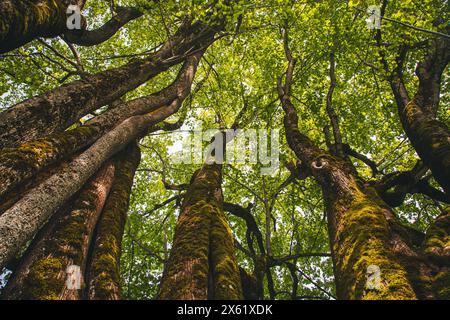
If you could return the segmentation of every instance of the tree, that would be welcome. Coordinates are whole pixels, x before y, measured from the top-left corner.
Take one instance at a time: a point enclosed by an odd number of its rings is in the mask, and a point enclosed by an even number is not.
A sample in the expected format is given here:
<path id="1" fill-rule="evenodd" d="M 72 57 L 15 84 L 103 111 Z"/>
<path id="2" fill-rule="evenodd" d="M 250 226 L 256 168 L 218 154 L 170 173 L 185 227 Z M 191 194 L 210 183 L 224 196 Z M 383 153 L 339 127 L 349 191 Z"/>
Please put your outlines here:
<path id="1" fill-rule="evenodd" d="M 0 239 L 0 290 L 2 299 L 295 299 L 448 299 L 450 216 L 448 186 L 448 40 L 448 9 L 445 2 L 434 0 L 380 3 L 380 17 L 366 12 L 373 2 L 364 0 L 346 1 L 174 1 L 5 1 L 0 1 Z M 224 164 L 206 161 L 202 149 L 212 143 L 205 135 L 218 130 L 247 138 L 227 144 Z M 79 15 L 69 5 L 81 6 L 80 29 L 72 30 L 66 25 Z M 79 275 L 81 290 L 73 289 L 68 281 Z M 367 23 L 366 18 L 380 19 L 380 26 Z"/>
<path id="2" fill-rule="evenodd" d="M 171 251 L 161 283 L 160 291 L 158 295 L 158 299 L 204 300 L 208 299 L 229 300 L 242 299 L 242 285 L 238 266 L 235 259 L 232 233 L 223 211 L 223 197 L 221 188 L 222 174 L 222 166 L 215 163 L 205 165 L 193 175 L 189 188 L 186 192 L 175 232 L 173 248 Z"/>
<path id="3" fill-rule="evenodd" d="M 427 55 L 417 64 L 416 72 L 419 82 L 417 91 L 412 100 L 403 80 L 404 62 L 411 47 L 408 43 L 399 46 L 395 69 L 388 79 L 397 103 L 399 116 L 403 127 L 407 135 L 418 154 L 424 162 L 431 170 L 438 183 L 442 186 L 448 196 L 450 192 L 450 146 L 449 142 L 450 133 L 447 125 L 436 118 L 439 107 L 442 75 L 450 60 L 449 39 L 435 38 L 425 45 L 428 51 Z M 385 56 L 382 51 L 381 56 L 386 73 L 390 74 L 390 68 Z M 381 45 L 381 30 L 377 34 L 377 43 Z M 386 9 L 387 1 L 383 2 L 382 15 Z M 447 25 L 447 34 L 449 29 Z"/>
<path id="4" fill-rule="evenodd" d="M 284 40 L 286 55 L 289 62 L 284 84 L 280 78 L 278 84 L 279 97 L 286 115 L 284 121 L 287 141 L 302 164 L 317 181 L 322 188 L 327 214 L 329 234 L 334 265 L 337 297 L 341 299 L 401 299 L 434 298 L 434 293 L 427 290 L 427 283 L 423 284 L 421 279 L 431 279 L 434 268 L 414 250 L 414 241 L 421 241 L 413 238 L 408 229 L 401 225 L 393 212 L 370 187 L 365 187 L 348 159 L 334 155 L 318 147 L 306 136 L 300 132 L 298 124 L 299 119 L 291 100 L 291 90 L 295 61 L 289 48 L 288 32 L 286 27 Z M 379 288 L 367 288 L 367 271 L 370 266 L 376 266 L 383 270 L 384 284 Z M 334 62 L 331 58 L 331 86 L 334 86 Z M 328 109 L 332 98 L 328 96 Z M 334 122 L 336 132 L 340 131 Z"/>
<path id="5" fill-rule="evenodd" d="M 86 0 L 63 0 L 51 1 L 47 0 L 27 1 L 19 1 L 5 0 L 0 3 L 1 14 L 0 49 L 0 53 L 4 53 L 19 47 L 38 37 L 50 37 L 63 36 L 71 43 L 87 46 L 97 45 L 107 40 L 111 37 L 124 25 L 130 21 L 136 19 L 142 15 L 136 8 L 117 7 L 117 14 L 100 28 L 92 31 L 86 30 L 86 20 L 80 14 L 78 27 L 76 19 L 78 18 L 72 15 L 77 14 L 76 6 L 80 9 L 85 6 Z M 71 5 L 76 7 L 70 8 Z"/>

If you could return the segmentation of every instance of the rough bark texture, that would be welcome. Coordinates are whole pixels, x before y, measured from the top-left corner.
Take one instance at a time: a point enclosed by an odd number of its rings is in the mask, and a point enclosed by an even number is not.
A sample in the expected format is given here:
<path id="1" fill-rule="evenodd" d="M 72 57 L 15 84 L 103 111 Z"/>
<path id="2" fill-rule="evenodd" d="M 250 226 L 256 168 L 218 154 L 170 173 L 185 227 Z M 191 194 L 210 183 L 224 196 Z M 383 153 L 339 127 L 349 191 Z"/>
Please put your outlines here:
<path id="1" fill-rule="evenodd" d="M 243 298 L 239 269 L 234 254 L 234 248 L 232 235 L 223 211 L 223 197 L 221 187 L 222 178 L 221 165 L 216 164 L 206 165 L 195 173 L 193 177 L 182 206 L 181 212 L 176 228 L 173 245 L 170 256 L 165 268 L 158 297 L 160 299 L 178 300 L 239 299 Z"/>
<path id="2" fill-rule="evenodd" d="M 0 202 L 0 215 L 10 208 L 18 201 L 29 191 L 36 187 L 50 177 L 62 169 L 69 162 L 73 160 L 74 156 L 65 161 L 52 165 L 39 173 L 31 179 L 27 180 L 25 183 L 21 184 L 5 194 L 6 195 L 0 198 L 5 200 Z"/>
<path id="3" fill-rule="evenodd" d="M 66 282 L 67 277 L 66 270 L 68 266 L 75 265 L 80 266 L 83 275 L 86 265 L 86 260 L 90 243 L 95 225 L 100 215 L 113 181 L 115 168 L 113 162 L 107 162 L 91 181 L 87 183 L 73 204 L 68 213 L 60 215 L 51 228 L 46 234 L 27 255 L 15 273 L 3 295 L 3 299 L 62 300 L 76 300 L 80 298 L 80 290 L 66 288 Z"/>
<path id="4" fill-rule="evenodd" d="M 423 250 L 427 257 L 440 266 L 438 271 L 430 280 L 432 283 L 432 288 L 439 299 L 450 300 L 450 206 L 446 211 L 446 212 L 439 216 L 429 228 L 427 231 L 425 239 L 423 243 Z"/>
<path id="5" fill-rule="evenodd" d="M 160 92 L 124 103 L 96 117 L 84 125 L 77 128 L 47 137 L 21 144 L 19 147 L 6 149 L 0 152 L 0 204 L 2 201 L 3 195 L 33 176 L 42 169 L 62 159 L 69 157 L 73 154 L 86 148 L 119 123 L 132 116 L 145 114 L 155 110 L 160 107 L 169 104 L 176 99 L 181 97 L 190 89 L 193 79 L 192 75 L 200 61 L 194 56 L 188 57 L 176 80 L 169 86 Z"/>
<path id="6" fill-rule="evenodd" d="M 72 195 L 76 193 L 97 170 L 101 167 L 104 162 L 143 134 L 152 126 L 164 120 L 179 110 L 183 101 L 191 90 L 184 90 L 182 95 L 169 106 L 165 106 L 145 115 L 132 117 L 124 121 L 99 139 L 88 149 L 72 161 L 69 165 L 37 187 L 29 192 L 18 202 L 0 217 L 0 267 L 4 266 L 37 231 L 47 219 L 53 215 Z M 200 60 L 204 52 L 203 50 L 191 57 Z M 195 76 L 195 66 L 189 76 L 191 80 Z M 25 211 L 28 215 L 22 215 Z"/>
<path id="7" fill-rule="evenodd" d="M 432 41 L 431 51 L 425 59 L 417 64 L 416 73 L 419 79 L 419 86 L 414 98 L 410 100 L 408 93 L 402 79 L 401 66 L 391 78 L 390 83 L 393 92 L 397 103 L 399 116 L 403 127 L 411 143 L 422 160 L 431 170 L 436 180 L 442 187 L 448 196 L 450 196 L 450 131 L 448 125 L 436 118 L 440 100 L 440 91 L 442 75 L 450 60 L 450 44 L 448 40 L 440 39 L 436 39 Z"/>
<path id="8" fill-rule="evenodd" d="M 136 88 L 151 78 L 173 66 L 185 60 L 187 56 L 193 52 L 202 51 L 213 41 L 215 30 L 198 23 L 191 24 L 185 23 L 180 28 L 174 37 L 165 43 L 160 50 L 144 59 L 136 59 L 126 65 L 99 73 L 57 88 L 47 93 L 22 102 L 0 113 L 0 149 L 7 147 L 14 147 L 21 143 L 34 140 L 55 133 L 61 132 L 87 114 L 105 105 L 112 103 L 131 90 Z"/>
<path id="9" fill-rule="evenodd" d="M 123 26 L 130 21 L 142 16 L 138 11 L 132 8 L 118 8 L 117 15 L 98 29 L 94 30 L 85 30 L 86 24 L 84 19 L 80 30 L 69 30 L 67 27 L 67 20 L 69 16 L 66 13 L 69 4 L 76 4 L 82 7 L 85 1 L 79 0 L 2 0 L 0 3 L 0 53 L 4 53 L 20 47 L 25 44 L 39 37 L 45 37 L 49 38 L 64 34 L 69 42 L 84 46 L 90 46 L 99 44 L 109 39 Z"/>
<path id="10" fill-rule="evenodd" d="M 38 37 L 54 37 L 62 33 L 66 28 L 66 15 L 67 5 L 59 1 L 49 1 L 51 0 L 35 1 L 3 0 L 0 3 L 0 53 L 4 53 L 19 47 Z"/>
<path id="11" fill-rule="evenodd" d="M 405 108 L 398 108 L 404 129 L 411 143 L 424 163 L 430 168 L 436 180 L 445 190 L 446 194 L 450 196 L 450 130 L 446 124 L 437 120 L 429 114 L 423 111 L 423 96 L 420 93 L 407 104 Z"/>
<path id="12" fill-rule="evenodd" d="M 125 226 L 128 207 L 135 172 L 140 162 L 140 150 L 136 142 L 133 142 L 116 157 L 115 162 L 115 166 L 116 170 L 113 184 L 101 217 L 98 223 L 93 249 L 91 261 L 87 271 L 88 285 L 88 299 L 93 300 L 120 300 L 120 274 L 119 270 L 121 249 L 121 244 Z"/>
<path id="13" fill-rule="evenodd" d="M 289 62 L 284 86 L 280 77 L 278 84 L 279 97 L 285 112 L 284 124 L 288 143 L 303 165 L 322 187 L 327 213 L 330 244 L 333 260 L 337 295 L 339 299 L 401 299 L 434 298 L 435 294 L 430 288 L 430 279 L 436 270 L 429 264 L 413 245 L 408 232 L 399 222 L 392 211 L 371 188 L 366 188 L 361 184 L 350 165 L 343 160 L 319 148 L 305 135 L 300 132 L 298 124 L 298 115 L 290 98 L 295 62 L 288 48 L 288 38 L 286 32 L 285 41 L 286 54 Z M 373 265 L 381 269 L 381 286 L 374 289 L 367 285 L 368 268 Z"/>
<path id="14" fill-rule="evenodd" d="M 414 265 L 414 260 L 420 260 L 418 254 L 411 248 L 413 244 L 399 236 L 403 229 L 392 212 L 377 195 L 374 191 L 365 190 L 352 175 L 343 162 L 324 151 L 312 146 L 312 142 L 304 143 L 305 139 L 310 140 L 299 132 L 297 123 L 299 118 L 290 110 L 286 116 L 285 121 L 286 133 L 289 144 L 299 158 L 310 167 L 313 175 L 322 187 L 326 205 L 330 243 L 334 264 L 336 291 L 339 299 L 416 299 L 417 295 L 414 289 L 415 285 L 410 277 L 409 272 L 417 273 L 417 278 L 421 272 L 416 268 L 423 267 L 422 271 L 429 275 L 430 271 L 426 264 Z M 374 264 L 381 269 L 382 285 L 378 290 L 370 290 L 366 287 L 368 267 Z M 416 288 L 421 294 L 427 295 L 424 288 Z"/>

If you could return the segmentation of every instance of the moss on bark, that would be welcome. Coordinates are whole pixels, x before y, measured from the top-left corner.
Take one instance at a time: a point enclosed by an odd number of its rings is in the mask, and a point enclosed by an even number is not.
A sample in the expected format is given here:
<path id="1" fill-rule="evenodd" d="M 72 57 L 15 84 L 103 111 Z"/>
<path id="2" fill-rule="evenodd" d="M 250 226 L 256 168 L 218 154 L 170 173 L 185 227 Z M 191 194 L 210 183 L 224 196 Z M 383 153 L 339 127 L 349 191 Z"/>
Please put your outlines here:
<path id="1" fill-rule="evenodd" d="M 335 204 L 334 212 L 341 211 L 342 216 L 335 231 L 335 238 L 333 242 L 333 253 L 336 271 L 336 278 L 337 290 L 339 298 L 344 299 L 388 300 L 413 299 L 417 298 L 409 278 L 407 269 L 398 261 L 390 243 L 393 232 L 386 216 L 390 214 L 387 209 L 380 205 L 377 199 L 363 193 L 358 192 L 348 207 L 341 207 L 339 203 Z M 379 285 L 373 288 L 367 285 L 371 266 L 376 266 L 381 271 Z"/>
<path id="2" fill-rule="evenodd" d="M 124 231 L 126 220 L 126 216 L 135 172 L 140 162 L 140 151 L 136 142 L 133 142 L 119 154 L 116 156 L 115 163 L 116 171 L 114 181 L 111 190 L 101 217 L 98 223 L 92 255 L 91 261 L 87 271 L 89 288 L 88 293 L 88 298 L 92 300 L 116 300 L 120 299 L 120 275 L 119 271 L 121 247 L 121 243 Z"/>
<path id="3" fill-rule="evenodd" d="M 66 22 L 67 18 L 66 14 L 67 6 L 68 5 L 59 0 L 43 0 L 38 2 L 28 1 L 19 1 L 7 0 L 0 3 L 0 53 L 6 52 L 21 46 L 37 37 L 53 37 L 63 33 L 66 29 Z"/>
<path id="4" fill-rule="evenodd" d="M 87 146 L 97 138 L 101 132 L 100 126 L 91 125 L 93 126 L 82 126 L 75 129 L 51 136 L 47 138 L 43 138 L 20 145 L 18 148 L 8 148 L 0 152 L 0 203 L 5 194 L 50 165 L 64 158 L 68 158 L 76 152 Z"/>
<path id="5" fill-rule="evenodd" d="M 423 111 L 422 104 L 423 97 L 418 95 L 407 104 L 405 108 L 399 108 L 400 115 L 404 129 L 407 134 L 410 141 L 420 157 L 431 170 L 438 183 L 442 186 L 447 194 L 450 195 L 450 132 L 448 126 L 444 123 L 439 121 Z"/>
<path id="6" fill-rule="evenodd" d="M 12 292 L 6 299 L 49 300 L 56 299 L 80 299 L 80 294 L 79 290 L 68 289 L 65 284 L 67 275 L 66 270 L 68 266 L 73 265 L 79 266 L 83 275 L 85 268 L 86 258 L 92 235 L 96 222 L 100 214 L 109 191 L 114 174 L 114 165 L 109 161 L 102 168 L 85 186 L 68 210 L 62 214 L 58 214 L 50 231 L 46 233 L 36 246 L 30 250 L 24 264 L 17 269 L 15 276 L 20 283 L 15 283 L 16 292 Z"/>
<path id="7" fill-rule="evenodd" d="M 217 299 L 242 299 L 242 291 L 239 270 L 235 258 L 233 240 L 229 227 L 223 212 L 223 197 L 221 187 L 221 165 L 214 164 L 212 165 L 204 165 L 202 169 L 196 172 L 191 180 L 191 184 L 183 202 L 182 211 L 178 221 L 175 233 L 174 242 L 169 259 L 166 265 L 158 297 L 160 299 L 181 299 L 196 300 Z"/>

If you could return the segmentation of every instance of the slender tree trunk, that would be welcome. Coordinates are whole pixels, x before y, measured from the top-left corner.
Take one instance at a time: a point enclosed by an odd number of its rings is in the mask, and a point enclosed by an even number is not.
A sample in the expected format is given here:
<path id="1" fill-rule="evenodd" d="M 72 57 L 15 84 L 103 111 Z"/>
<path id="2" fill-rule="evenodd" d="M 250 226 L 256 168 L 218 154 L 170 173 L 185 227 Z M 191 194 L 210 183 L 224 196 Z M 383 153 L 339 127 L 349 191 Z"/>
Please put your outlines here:
<path id="1" fill-rule="evenodd" d="M 187 89 L 179 99 L 175 100 L 170 106 L 165 106 L 145 115 L 131 117 L 120 124 L 99 139 L 88 149 L 75 159 L 65 168 L 28 193 L 12 207 L 0 216 L 0 267 L 4 266 L 20 249 L 64 203 L 81 188 L 92 175 L 101 167 L 103 163 L 125 147 L 134 140 L 146 133 L 149 128 L 164 120 L 178 111 L 189 92 Z M 204 50 L 195 54 L 196 59 L 201 59 Z M 195 71 L 194 69 L 189 77 L 194 77 Z M 28 215 L 22 215 L 25 211 Z"/>
<path id="2" fill-rule="evenodd" d="M 88 182 L 75 201 L 68 213 L 62 215 L 56 220 L 54 225 L 51 229 L 24 258 L 21 266 L 17 269 L 2 298 L 11 299 L 54 300 L 75 300 L 80 299 L 80 291 L 67 286 L 66 281 L 68 276 L 66 271 L 68 267 L 74 265 L 80 267 L 81 274 L 84 275 L 88 251 L 94 228 L 103 208 L 113 180 L 115 168 L 112 162 L 108 161 L 90 182 Z"/>
<path id="3" fill-rule="evenodd" d="M 174 37 L 165 43 L 159 51 L 144 59 L 137 59 L 124 66 L 102 72 L 57 88 L 47 93 L 22 102 L 0 113 L 0 149 L 7 147 L 14 147 L 21 143 L 34 140 L 55 133 L 61 132 L 87 114 L 115 101 L 128 92 L 136 88 L 158 74 L 185 60 L 187 56 L 193 52 L 203 51 L 213 40 L 215 31 L 199 23 L 190 24 L 186 22 L 178 31 Z"/>
<path id="4" fill-rule="evenodd" d="M 196 172 L 192 178 L 191 183 L 184 200 L 175 233 L 174 241 L 170 256 L 165 268 L 158 298 L 174 300 L 182 299 L 191 300 L 222 299 L 243 299 L 239 269 L 234 254 L 234 244 L 230 229 L 223 211 L 223 197 L 221 187 L 222 178 L 221 165 L 215 164 L 205 164 L 202 169 Z"/>
<path id="5" fill-rule="evenodd" d="M 156 110 L 160 107 L 170 104 L 175 100 L 184 96 L 190 90 L 195 72 L 199 62 L 198 56 L 188 57 L 176 80 L 169 86 L 160 92 L 124 103 L 96 117 L 84 125 L 74 129 L 22 144 L 18 147 L 3 150 L 0 154 L 0 204 L 6 193 L 18 186 L 44 168 L 56 162 L 71 156 L 89 146 L 116 125 L 130 117 L 145 114 Z"/>
<path id="6" fill-rule="evenodd" d="M 120 274 L 119 270 L 122 238 L 124 231 L 134 175 L 140 161 L 140 150 L 136 142 L 133 142 L 116 157 L 115 164 L 116 171 L 112 187 L 101 217 L 98 223 L 97 230 L 95 237 L 91 261 L 87 271 L 88 287 L 88 299 L 93 300 L 120 300 Z"/>

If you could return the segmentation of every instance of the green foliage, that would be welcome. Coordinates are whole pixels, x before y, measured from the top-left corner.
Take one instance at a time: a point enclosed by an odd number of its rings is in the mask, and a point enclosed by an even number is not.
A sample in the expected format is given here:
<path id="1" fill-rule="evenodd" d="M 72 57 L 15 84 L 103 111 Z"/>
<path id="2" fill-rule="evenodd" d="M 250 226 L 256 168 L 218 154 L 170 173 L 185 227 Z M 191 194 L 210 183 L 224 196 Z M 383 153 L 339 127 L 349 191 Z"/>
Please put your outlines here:
<path id="1" fill-rule="evenodd" d="M 246 206 L 253 203 L 252 213 L 262 233 L 271 228 L 271 246 L 274 257 L 305 253 L 330 251 L 321 190 L 312 179 L 296 182 L 283 189 L 275 200 L 279 186 L 290 174 L 284 166 L 295 159 L 284 138 L 283 117 L 276 90 L 277 79 L 286 69 L 280 25 L 288 21 L 292 50 L 297 62 L 292 96 L 300 118 L 300 129 L 322 148 L 327 147 L 323 129 L 331 123 L 325 108 L 329 84 L 329 54 L 335 52 L 337 84 L 333 99 L 333 106 L 338 115 L 344 142 L 376 163 L 383 174 L 412 169 L 417 158 L 402 129 L 397 114 L 395 102 L 379 57 L 375 39 L 376 31 L 366 27 L 365 12 L 368 6 L 378 2 L 361 0 L 351 1 L 296 1 L 286 0 L 234 1 L 232 6 L 224 6 L 225 0 L 217 1 L 216 8 L 206 8 L 207 1 L 160 1 L 129 0 L 117 1 L 121 5 L 135 5 L 144 12 L 144 16 L 128 24 L 109 41 L 94 47 L 77 47 L 85 73 L 93 73 L 119 66 L 134 58 L 152 52 L 176 30 L 185 15 L 193 15 L 198 19 L 206 21 L 217 15 L 226 17 L 228 36 L 219 39 L 207 52 L 199 68 L 195 83 L 206 80 L 183 107 L 188 116 L 182 130 L 192 129 L 197 121 L 203 121 L 203 129 L 219 127 L 214 120 L 218 115 L 230 128 L 244 105 L 248 106 L 241 120 L 241 128 L 280 128 L 281 168 L 272 176 L 260 176 L 260 165 L 225 166 L 223 186 L 225 201 Z M 157 132 L 141 140 L 142 160 L 135 180 L 122 251 L 121 268 L 123 297 L 130 299 L 153 299 L 156 295 L 163 268 L 163 260 L 167 259 L 179 210 L 179 202 L 175 201 L 156 210 L 151 209 L 169 198 L 184 192 L 166 190 L 161 178 L 170 184 L 186 184 L 199 165 L 173 164 L 170 147 L 175 148 L 177 136 L 164 132 Z M 68 70 L 74 71 L 76 63 L 68 46 L 60 38 L 43 40 L 57 50 L 59 55 L 38 40 L 0 57 L 0 110 L 20 101 L 82 77 L 79 73 L 68 76 Z M 441 0 L 403 1 L 389 1 L 386 16 L 422 28 L 439 31 L 432 23 L 437 16 L 448 22 L 449 12 Z M 424 231 L 441 211 L 434 201 L 422 195 L 409 196 L 397 212 L 401 220 Z M 390 67 L 394 67 L 397 47 L 401 44 L 413 44 L 429 39 L 432 35 L 383 20 L 382 29 L 384 48 Z M 323 257 L 298 258 L 295 265 L 330 294 L 334 295 L 333 267 L 329 258 Z M 173 80 L 179 67 L 175 67 L 124 96 L 127 100 L 160 90 Z M 90 28 L 98 27 L 112 16 L 106 1 L 87 1 L 85 12 Z M 282 266 L 272 269 L 278 299 L 289 299 L 293 281 L 287 268 Z M 405 82 L 411 94 L 415 93 L 417 82 L 414 72 L 415 65 L 426 51 L 419 48 L 409 52 L 404 69 Z M 319 287 L 300 274 L 297 296 L 330 298 Z M 229 218 L 234 237 L 248 250 L 245 221 L 230 214 Z M 382 176 L 372 177 L 371 169 L 357 159 L 353 161 L 362 178 L 369 181 Z M 252 271 L 254 261 L 237 249 L 238 263 L 248 271 Z M 448 72 L 443 77 L 442 104 L 448 103 L 449 81 Z M 440 120 L 449 123 L 450 109 L 443 106 L 438 115 Z M 267 201 L 273 200 L 272 218 L 266 221 Z M 238 36 L 234 30 L 242 15 Z M 267 282 L 264 295 L 268 297 Z"/>

